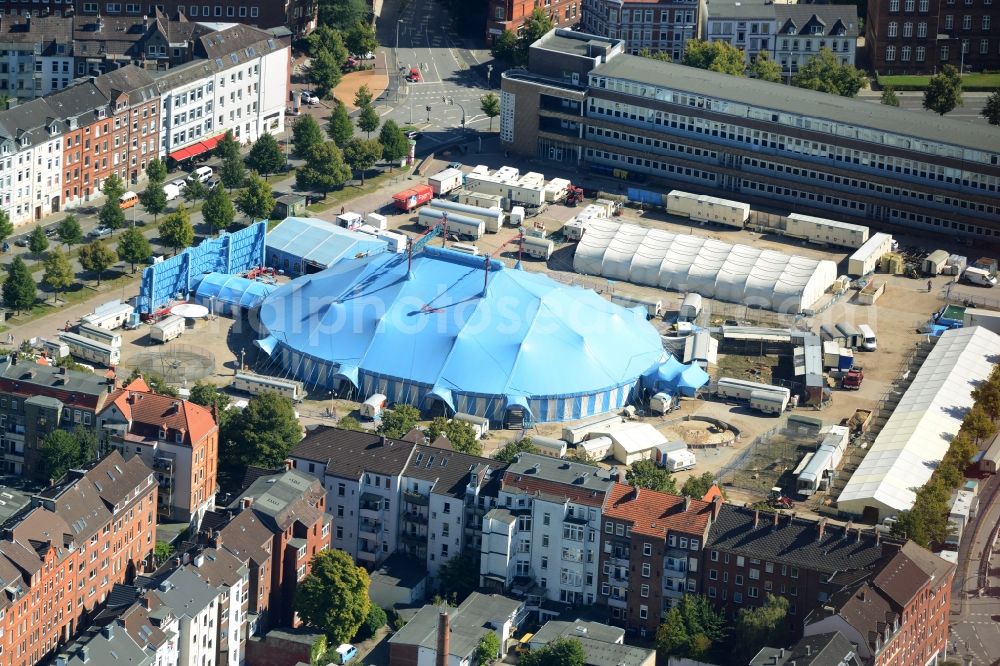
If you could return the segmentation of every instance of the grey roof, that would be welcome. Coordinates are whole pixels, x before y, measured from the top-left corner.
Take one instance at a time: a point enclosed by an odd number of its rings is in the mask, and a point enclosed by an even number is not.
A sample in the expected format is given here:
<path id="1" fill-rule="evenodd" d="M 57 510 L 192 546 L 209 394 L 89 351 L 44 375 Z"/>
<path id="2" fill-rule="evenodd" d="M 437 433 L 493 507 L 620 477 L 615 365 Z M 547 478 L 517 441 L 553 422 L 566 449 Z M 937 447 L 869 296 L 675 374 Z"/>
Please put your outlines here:
<path id="1" fill-rule="evenodd" d="M 184 567 L 179 569 L 166 579 L 155 592 L 156 596 L 179 617 L 186 616 L 193 618 L 206 609 L 220 594 L 218 589 L 210 585 L 194 568 Z"/>
<path id="2" fill-rule="evenodd" d="M 794 34 L 808 36 L 813 34 L 811 27 L 817 25 L 821 26 L 823 36 L 856 38 L 858 34 L 858 24 L 857 7 L 853 4 L 775 4 L 773 10 L 777 23 L 777 31 L 779 35 Z"/>
<path id="3" fill-rule="evenodd" d="M 790 648 L 778 648 L 764 647 L 750 662 L 750 666 L 783 666 L 791 662 L 798 666 L 840 666 L 860 664 L 856 648 L 839 631 L 805 636 Z"/>
<path id="4" fill-rule="evenodd" d="M 881 131 L 921 138 L 934 142 L 944 142 L 977 150 L 986 150 L 1000 153 L 1000 133 L 991 128 L 950 119 L 919 111 L 912 111 L 770 82 L 733 76 L 672 63 L 667 63 L 628 54 L 619 54 L 593 69 L 592 74 L 649 84 L 773 110 L 866 127 Z"/>
<path id="5" fill-rule="evenodd" d="M 145 666 L 152 666 L 154 662 L 154 655 L 148 653 L 136 643 L 124 629 L 113 624 L 76 649 L 74 653 L 68 656 L 66 661 L 67 665 L 88 664 L 92 665 Z"/>
<path id="6" fill-rule="evenodd" d="M 63 404 L 60 400 L 52 397 L 39 395 L 41 396 L 33 396 L 25 400 L 25 404 L 29 404 L 56 409 L 61 409 Z"/>
<path id="7" fill-rule="evenodd" d="M 584 57 L 588 57 L 588 45 L 593 42 L 605 45 L 609 43 L 618 44 L 621 40 L 613 40 L 606 37 L 594 35 L 587 35 L 583 38 L 565 35 L 565 31 L 556 30 L 548 33 L 532 45 L 537 48 L 542 48 Z M 582 35 L 584 33 L 576 33 Z"/>
<path id="8" fill-rule="evenodd" d="M 885 541 L 877 542 L 871 532 L 863 532 L 859 540 L 856 531 L 833 525 L 825 525 L 823 537 L 819 538 L 819 522 L 782 515 L 776 527 L 770 513 L 762 512 L 755 528 L 755 510 L 723 503 L 718 517 L 709 530 L 706 548 L 710 548 L 829 573 L 851 569 L 871 568 L 890 548 Z"/>
<path id="9" fill-rule="evenodd" d="M 613 643 L 586 638 L 578 638 L 585 654 L 585 666 L 642 666 L 647 663 L 651 665 L 655 662 L 655 650 L 633 646 Z"/>
<path id="10" fill-rule="evenodd" d="M 326 474 L 354 480 L 360 478 L 363 473 L 368 472 L 396 476 L 402 473 L 416 446 L 411 443 L 389 439 L 373 433 L 346 430 L 321 425 L 308 432 L 303 440 L 294 446 L 288 457 L 318 462 L 326 466 Z"/>
<path id="11" fill-rule="evenodd" d="M 369 574 L 372 585 L 376 583 L 390 587 L 396 587 L 410 589 L 414 588 L 426 578 L 427 574 L 425 563 L 422 559 L 409 556 L 398 550 L 391 555 L 383 562 L 378 570 Z"/>
<path id="12" fill-rule="evenodd" d="M 492 475 L 501 475 L 505 465 L 494 460 L 471 455 L 449 449 L 422 445 L 418 445 L 403 471 L 404 476 L 433 482 L 432 490 L 434 494 L 450 496 L 460 499 L 464 498 L 466 489 L 472 473 L 483 474 L 488 472 Z"/>
<path id="13" fill-rule="evenodd" d="M 523 602 L 500 595 L 485 595 L 474 591 L 457 609 L 445 606 L 424 605 L 408 623 L 389 639 L 389 643 L 420 646 L 436 652 L 439 617 L 440 612 L 449 612 L 451 634 L 449 652 L 463 660 L 473 653 L 482 636 L 492 630 L 489 626 L 499 627 L 521 609 Z"/>
<path id="14" fill-rule="evenodd" d="M 531 453 L 520 453 L 507 469 L 508 474 L 534 478 L 561 484 L 571 485 L 579 489 L 594 490 L 603 493 L 609 491 L 614 484 L 610 471 L 593 466 Z"/>
<path id="15" fill-rule="evenodd" d="M 774 19 L 775 13 L 775 6 L 772 0 L 708 0 L 706 7 L 706 19 L 710 20 L 743 18 L 744 19 Z"/>
<path id="16" fill-rule="evenodd" d="M 293 468 L 274 475 L 259 478 L 230 504 L 230 509 L 239 509 L 243 498 L 253 498 L 252 509 L 272 530 L 283 531 L 294 522 L 298 521 L 307 526 L 313 526 L 323 513 L 314 505 L 324 494 L 320 482 L 314 477 Z"/>
<path id="17" fill-rule="evenodd" d="M 30 494 L 22 490 L 6 486 L 0 486 L 0 524 L 4 523 L 12 516 L 16 514 L 30 503 L 31 498 Z"/>
<path id="18" fill-rule="evenodd" d="M 129 94 L 131 104 L 141 101 L 148 101 L 157 97 L 158 93 L 153 76 L 146 70 L 133 65 L 128 65 L 97 77 L 94 82 L 98 89 L 110 99 L 119 94 Z"/>
<path id="19" fill-rule="evenodd" d="M 533 643 L 545 644 L 563 637 L 574 638 L 588 638 L 609 643 L 618 643 L 624 641 L 624 629 L 597 622 L 578 620 L 571 622 L 556 620 L 551 620 L 545 623 L 532 638 Z"/>

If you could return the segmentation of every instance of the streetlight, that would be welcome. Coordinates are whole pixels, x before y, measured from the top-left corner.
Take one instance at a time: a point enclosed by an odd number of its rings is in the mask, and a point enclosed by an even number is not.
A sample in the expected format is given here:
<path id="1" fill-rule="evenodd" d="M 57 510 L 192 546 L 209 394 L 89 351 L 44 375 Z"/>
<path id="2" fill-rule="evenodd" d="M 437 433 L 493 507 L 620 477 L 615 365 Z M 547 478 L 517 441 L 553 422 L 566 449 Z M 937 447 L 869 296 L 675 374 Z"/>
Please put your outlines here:
<path id="1" fill-rule="evenodd" d="M 466 112 L 463 105 L 460 103 L 455 102 L 454 98 L 444 98 L 443 96 L 442 101 L 446 101 L 450 105 L 458 105 L 462 112 L 462 117 L 461 122 L 463 130 L 465 128 L 466 120 Z"/>
<path id="2" fill-rule="evenodd" d="M 395 93 L 396 91 L 396 100 L 398 103 L 398 95 L 400 84 L 399 80 L 400 76 L 398 55 L 399 39 L 399 27 L 403 22 L 402 18 L 397 19 L 396 28 L 396 33 L 394 53 L 395 76 L 396 80 Z"/>
<path id="3" fill-rule="evenodd" d="M 492 86 L 492 81 L 491 76 L 493 68 L 493 64 L 487 64 L 487 76 L 488 90 L 491 90 Z"/>

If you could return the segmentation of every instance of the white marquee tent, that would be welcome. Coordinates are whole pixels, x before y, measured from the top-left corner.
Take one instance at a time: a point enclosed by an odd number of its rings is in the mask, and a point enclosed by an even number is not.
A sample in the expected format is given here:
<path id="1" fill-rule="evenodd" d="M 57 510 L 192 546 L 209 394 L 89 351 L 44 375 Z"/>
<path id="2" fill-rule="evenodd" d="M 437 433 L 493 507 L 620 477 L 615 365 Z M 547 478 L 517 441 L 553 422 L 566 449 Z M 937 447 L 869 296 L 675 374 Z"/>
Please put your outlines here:
<path id="1" fill-rule="evenodd" d="M 858 468 L 851 477 L 838 499 L 838 508 L 844 512 L 861 515 L 866 508 L 879 510 L 878 519 L 912 508 L 915 499 L 914 489 L 926 483 L 949 448 L 951 439 L 958 433 L 965 413 L 974 403 L 971 393 L 976 384 L 988 377 L 1000 348 L 1000 337 L 982 327 L 948 330 L 941 336 Z"/>
<path id="2" fill-rule="evenodd" d="M 577 248 L 574 260 L 574 271 L 583 274 L 594 275 L 682 292 L 690 292 L 729 302 L 744 303 L 782 312 L 798 312 L 812 307 L 837 277 L 837 267 L 833 261 L 821 261 L 743 245 L 734 245 L 699 236 L 676 234 L 661 230 L 603 220 L 592 220 Z"/>

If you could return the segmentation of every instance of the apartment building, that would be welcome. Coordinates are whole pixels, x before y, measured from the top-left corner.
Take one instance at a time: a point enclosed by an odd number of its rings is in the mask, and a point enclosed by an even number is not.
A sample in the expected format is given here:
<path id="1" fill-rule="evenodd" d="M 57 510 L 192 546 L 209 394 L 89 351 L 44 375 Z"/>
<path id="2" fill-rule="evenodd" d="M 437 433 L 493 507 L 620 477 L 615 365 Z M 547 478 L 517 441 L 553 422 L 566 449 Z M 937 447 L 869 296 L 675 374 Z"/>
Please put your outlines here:
<path id="1" fill-rule="evenodd" d="M 544 600 L 572 606 L 592 605 L 598 602 L 600 570 L 600 538 L 604 506 L 615 485 L 618 472 L 534 454 L 521 454 L 503 473 L 496 508 L 487 512 L 483 518 L 481 567 L 481 584 L 491 591 L 506 592 L 526 596 L 530 606 L 539 606 Z"/>
<path id="2" fill-rule="evenodd" d="M 161 520 L 190 522 L 196 532 L 205 513 L 214 508 L 218 459 L 218 426 L 211 410 L 188 401 L 154 393 L 140 377 L 114 393 L 97 417 L 97 427 L 103 451 L 116 449 L 127 459 L 137 455 L 156 474 L 159 485 L 158 516 Z"/>
<path id="3" fill-rule="evenodd" d="M 537 8 L 543 9 L 557 27 L 572 27 L 580 21 L 581 6 L 585 0 L 547 0 L 543 3 L 538 0 L 489 0 L 488 16 L 486 30 L 486 42 L 491 45 L 506 29 L 519 34 L 523 28 L 524 22 L 533 12 Z"/>
<path id="4" fill-rule="evenodd" d="M 15 225 L 39 219 L 60 209 L 60 169 L 63 156 L 63 125 L 44 100 L 34 100 L 30 103 L 0 113 L 0 198 L 0 205 Z"/>
<path id="5" fill-rule="evenodd" d="M 78 426 L 90 429 L 95 427 L 97 414 L 107 405 L 116 387 L 114 381 L 88 372 L 77 372 L 64 369 L 20 362 L 12 355 L 6 365 L 0 367 L 0 447 L 3 451 L 3 459 L 0 463 L 0 472 L 42 479 L 46 473 L 41 467 L 39 449 L 46 435 L 56 428 L 72 429 Z"/>
<path id="6" fill-rule="evenodd" d="M 991 0 L 869 0 L 866 24 L 866 43 L 872 58 L 871 66 L 878 74 L 934 74 L 942 65 L 949 64 L 963 71 L 992 71 L 1000 67 L 1000 39 L 992 27 L 992 18 L 995 10 Z"/>
<path id="7" fill-rule="evenodd" d="M 178 666 L 206 666 L 214 662 L 217 655 L 217 633 L 215 623 L 219 613 L 220 593 L 218 589 L 210 585 L 194 569 L 185 567 L 178 569 L 159 585 L 154 593 L 164 606 L 170 608 L 178 620 Z"/>
<path id="8" fill-rule="evenodd" d="M 844 578 L 859 577 L 870 574 L 879 562 L 898 550 L 901 545 L 881 540 L 878 534 L 848 525 L 844 527 L 829 525 L 825 519 L 817 521 L 723 504 L 709 530 L 701 572 L 701 588 L 718 608 L 729 618 L 735 618 L 741 608 L 761 606 L 769 593 L 789 600 L 788 623 L 793 636 L 801 635 L 803 619 L 830 599 L 832 594 L 842 587 Z"/>
<path id="9" fill-rule="evenodd" d="M 21 98 L 31 98 L 46 95 L 67 86 L 74 77 L 74 60 L 71 53 L 72 38 L 63 31 L 63 19 L 52 21 L 45 19 L 32 21 L 29 17 L 21 22 L 0 17 L 0 94 Z"/>
<path id="10" fill-rule="evenodd" d="M 755 61 L 759 53 L 764 52 L 773 57 L 774 48 L 776 13 L 775 6 L 772 0 L 708 0 L 705 12 L 705 41 L 724 41 L 743 51 L 748 64 Z"/>
<path id="11" fill-rule="evenodd" d="M 275 37 L 269 33 L 246 25 L 233 25 L 199 37 L 194 42 L 195 60 L 158 74 L 156 84 L 162 106 L 159 136 L 159 156 L 180 162 L 211 150 L 227 131 L 231 131 L 240 143 L 252 142 L 265 133 L 284 132 L 284 115 L 287 103 L 290 78 L 290 45 L 288 40 Z"/>
<path id="12" fill-rule="evenodd" d="M 667 53 L 676 61 L 681 59 L 687 40 L 702 37 L 704 20 L 702 3 L 694 0 L 594 0 L 583 0 L 582 30 L 589 33 L 620 40 L 624 43 L 626 51 L 634 55 L 644 50 Z"/>
<path id="13" fill-rule="evenodd" d="M 856 647 L 838 632 L 827 633 L 805 636 L 789 648 L 780 648 L 764 647 L 750 662 L 750 666 L 825 666 L 831 664 L 838 664 L 838 666 L 863 666 Z"/>
<path id="14" fill-rule="evenodd" d="M 528 70 L 508 70 L 502 76 L 500 140 L 509 152 L 585 169 L 604 170 L 645 177 L 653 189 L 674 187 L 690 191 L 869 225 L 939 233 L 971 240 L 1000 238 L 1000 208 L 996 194 L 1000 185 L 1000 137 L 984 127 L 773 83 L 745 79 L 625 54 L 623 41 L 556 29 L 531 46 Z"/>
<path id="15" fill-rule="evenodd" d="M 330 517 L 325 513 L 326 499 L 322 485 L 313 478 L 295 469 L 288 469 L 278 473 L 262 476 L 256 480 L 223 512 L 209 512 L 202 524 L 202 532 L 207 533 L 209 542 L 214 548 L 227 550 L 236 556 L 248 570 L 247 635 L 261 634 L 274 626 L 299 626 L 300 622 L 294 612 L 293 603 L 296 586 L 309 572 L 312 558 L 319 552 L 330 547 Z"/>
<path id="16" fill-rule="evenodd" d="M 104 601 L 115 584 L 131 580 L 149 561 L 155 542 L 155 521 L 156 485 L 149 469 L 139 460 L 125 461 L 118 453 L 112 453 L 83 469 L 72 471 L 56 483 L 31 498 L 31 504 L 6 520 L 0 528 L 0 575 L 7 584 L 7 593 L 0 596 L 0 665 L 21 666 L 38 663 L 81 630 L 80 622 Z"/>
<path id="17" fill-rule="evenodd" d="M 911 542 L 906 542 L 901 549 L 879 565 L 872 574 L 859 581 L 853 581 L 832 595 L 828 601 L 811 612 L 804 620 L 804 633 L 806 637 L 838 632 L 855 645 L 859 655 L 865 663 L 874 666 L 921 666 L 947 658 L 951 589 L 956 566 Z"/>
<path id="18" fill-rule="evenodd" d="M 607 606 L 610 622 L 638 631 L 640 636 L 655 635 L 662 616 L 685 594 L 702 594 L 700 564 L 712 520 L 717 517 L 722 506 L 721 496 L 711 503 L 616 483 L 611 491 L 603 508 L 603 528 L 600 553 L 600 603 Z"/>

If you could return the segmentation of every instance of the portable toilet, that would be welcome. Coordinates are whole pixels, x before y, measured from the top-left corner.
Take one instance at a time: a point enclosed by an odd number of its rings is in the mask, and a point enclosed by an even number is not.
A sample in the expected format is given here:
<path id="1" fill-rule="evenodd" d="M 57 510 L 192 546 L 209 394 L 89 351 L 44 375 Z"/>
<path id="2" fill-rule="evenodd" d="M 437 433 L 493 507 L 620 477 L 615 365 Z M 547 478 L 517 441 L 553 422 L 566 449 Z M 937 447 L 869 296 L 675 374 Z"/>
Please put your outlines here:
<path id="1" fill-rule="evenodd" d="M 368 398 L 361 406 L 359 411 L 362 416 L 367 418 L 374 419 L 378 418 L 387 405 L 387 396 L 377 393 Z"/>

